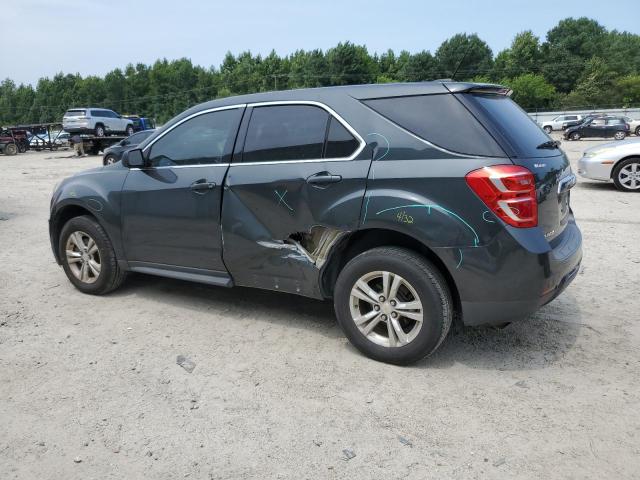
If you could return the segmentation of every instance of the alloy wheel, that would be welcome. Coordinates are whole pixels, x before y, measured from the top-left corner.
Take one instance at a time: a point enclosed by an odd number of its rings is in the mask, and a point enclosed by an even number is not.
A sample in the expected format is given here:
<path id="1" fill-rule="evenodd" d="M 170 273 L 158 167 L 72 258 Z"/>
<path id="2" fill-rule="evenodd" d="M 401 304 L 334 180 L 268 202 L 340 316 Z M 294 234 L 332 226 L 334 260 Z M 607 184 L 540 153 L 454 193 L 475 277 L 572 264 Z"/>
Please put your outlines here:
<path id="1" fill-rule="evenodd" d="M 635 190 L 640 189 L 640 163 L 630 163 L 621 168 L 618 174 L 618 179 L 621 185 L 625 188 L 629 190 Z"/>
<path id="2" fill-rule="evenodd" d="M 385 347 L 400 347 L 413 341 L 419 333 L 423 323 L 423 307 L 415 288 L 405 279 L 399 275 L 386 271 L 375 271 L 366 274 L 359 278 L 353 287 L 350 294 L 350 311 L 352 319 L 362 334 L 372 342 Z"/>
<path id="3" fill-rule="evenodd" d="M 66 256 L 66 260 L 70 270 L 77 279 L 85 283 L 94 283 L 99 277 L 101 270 L 101 259 L 98 246 L 93 238 L 86 233 L 81 231 L 75 231 L 68 237 L 65 248 Z"/>

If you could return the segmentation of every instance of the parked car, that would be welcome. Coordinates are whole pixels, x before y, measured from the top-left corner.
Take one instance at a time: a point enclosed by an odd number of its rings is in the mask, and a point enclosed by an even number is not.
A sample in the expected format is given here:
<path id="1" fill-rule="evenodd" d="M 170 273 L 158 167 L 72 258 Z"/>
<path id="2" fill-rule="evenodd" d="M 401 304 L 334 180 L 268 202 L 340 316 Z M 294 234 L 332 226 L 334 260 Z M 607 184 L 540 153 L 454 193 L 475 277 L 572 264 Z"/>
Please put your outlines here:
<path id="1" fill-rule="evenodd" d="M 92 134 L 98 137 L 113 134 L 125 134 L 127 137 L 134 133 L 133 122 L 129 119 L 124 118 L 116 112 L 106 109 L 88 107 L 86 108 L 75 108 L 67 110 L 63 118 L 63 129 L 69 133 Z"/>
<path id="2" fill-rule="evenodd" d="M 14 136 L 12 131 L 8 129 L 0 129 L 0 153 L 11 156 L 19 153 L 19 147 L 17 139 Z"/>
<path id="3" fill-rule="evenodd" d="M 63 180 L 53 193 L 49 224 L 53 253 L 74 287 L 88 294 L 104 294 L 118 287 L 130 271 L 201 282 L 212 285 L 252 287 L 333 300 L 338 321 L 349 340 L 366 355 L 384 362 L 409 364 L 437 350 L 455 319 L 468 325 L 501 324 L 525 317 L 560 294 L 577 274 L 581 258 L 581 235 L 569 206 L 569 189 L 576 183 L 566 155 L 509 97 L 507 88 L 493 85 L 436 81 L 423 83 L 368 85 L 282 91 L 225 98 L 198 105 L 177 116 L 117 162 Z"/>
<path id="4" fill-rule="evenodd" d="M 563 130 L 568 122 L 578 122 L 582 120 L 583 116 L 575 114 L 567 114 L 563 115 L 560 115 L 551 120 L 543 122 L 542 125 L 543 130 L 548 134 L 555 130 Z"/>
<path id="5" fill-rule="evenodd" d="M 115 163 L 121 160 L 124 152 L 137 147 L 140 143 L 151 135 L 156 130 L 146 130 L 135 133 L 112 146 L 104 150 L 103 163 L 105 165 Z"/>
<path id="6" fill-rule="evenodd" d="M 565 122 L 565 127 L 564 125 L 563 130 L 567 130 L 566 129 L 571 127 L 580 125 L 594 118 L 599 117 L 606 117 L 606 115 L 598 114 L 589 114 L 578 120 L 574 120 Z"/>
<path id="7" fill-rule="evenodd" d="M 605 181 L 612 181 L 619 190 L 628 192 L 632 191 L 640 192 L 640 140 L 635 140 L 622 143 L 610 143 L 587 149 L 578 163 L 578 174 L 586 178 Z"/>
<path id="8" fill-rule="evenodd" d="M 601 137 L 606 138 L 613 138 L 617 140 L 624 140 L 629 133 L 630 127 L 621 117 L 593 117 L 579 125 L 567 128 L 563 135 L 565 139 L 576 140 L 583 138 Z"/>
<path id="9" fill-rule="evenodd" d="M 46 133 L 38 135 L 32 135 L 29 139 L 29 148 L 39 151 L 48 147 L 50 141 L 54 149 L 61 148 L 69 148 L 70 134 L 67 132 L 51 132 L 51 137 Z"/>
<path id="10" fill-rule="evenodd" d="M 29 132 L 22 128 L 11 127 L 11 128 L 2 129 L 0 136 L 11 137 L 15 143 L 17 147 L 19 153 L 25 153 L 29 148 Z"/>
<path id="11" fill-rule="evenodd" d="M 626 116 L 623 116 L 624 121 L 629 125 L 630 129 L 631 132 L 635 133 L 636 136 L 640 136 L 640 119 L 634 119 L 630 117 Z"/>

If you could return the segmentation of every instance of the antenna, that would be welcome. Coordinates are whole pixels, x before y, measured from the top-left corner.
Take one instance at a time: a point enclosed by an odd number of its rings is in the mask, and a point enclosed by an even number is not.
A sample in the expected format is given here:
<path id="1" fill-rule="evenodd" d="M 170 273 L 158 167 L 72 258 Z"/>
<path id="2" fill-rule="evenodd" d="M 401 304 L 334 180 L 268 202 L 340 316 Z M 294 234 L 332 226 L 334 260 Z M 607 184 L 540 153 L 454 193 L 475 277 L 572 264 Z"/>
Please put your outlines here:
<path id="1" fill-rule="evenodd" d="M 455 77 L 462 63 L 465 59 L 471 48 L 472 44 L 470 41 L 462 57 L 458 63 L 454 72 L 452 76 L 452 81 L 455 80 Z"/>

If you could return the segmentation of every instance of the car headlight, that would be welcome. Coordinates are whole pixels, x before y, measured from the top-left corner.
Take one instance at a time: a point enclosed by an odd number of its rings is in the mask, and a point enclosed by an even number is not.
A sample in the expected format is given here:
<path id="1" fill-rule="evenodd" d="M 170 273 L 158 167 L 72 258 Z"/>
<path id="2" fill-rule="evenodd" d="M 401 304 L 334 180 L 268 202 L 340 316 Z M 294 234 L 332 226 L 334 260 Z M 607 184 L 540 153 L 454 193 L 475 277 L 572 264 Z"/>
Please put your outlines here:
<path id="1" fill-rule="evenodd" d="M 599 152 L 591 151 L 586 151 L 588 152 L 584 152 L 583 157 L 586 158 L 591 158 L 596 156 Z"/>

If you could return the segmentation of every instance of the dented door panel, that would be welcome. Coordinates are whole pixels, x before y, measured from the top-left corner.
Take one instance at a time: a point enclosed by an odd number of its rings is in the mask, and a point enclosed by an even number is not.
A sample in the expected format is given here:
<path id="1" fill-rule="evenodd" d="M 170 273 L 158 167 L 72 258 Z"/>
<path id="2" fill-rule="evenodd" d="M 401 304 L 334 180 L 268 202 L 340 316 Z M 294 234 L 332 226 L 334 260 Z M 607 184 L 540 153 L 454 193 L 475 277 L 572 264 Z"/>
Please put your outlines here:
<path id="1" fill-rule="evenodd" d="M 264 164 L 234 164 L 230 168 L 226 179 L 222 212 L 222 226 L 224 247 L 224 261 L 236 284 L 241 285 L 289 292 L 318 298 L 322 297 L 319 286 L 319 274 L 332 249 L 345 235 L 357 229 L 371 155 L 363 152 L 357 159 L 340 161 L 288 162 Z M 307 181 L 310 177 L 317 175 L 341 177 L 339 181 L 318 185 Z"/>

